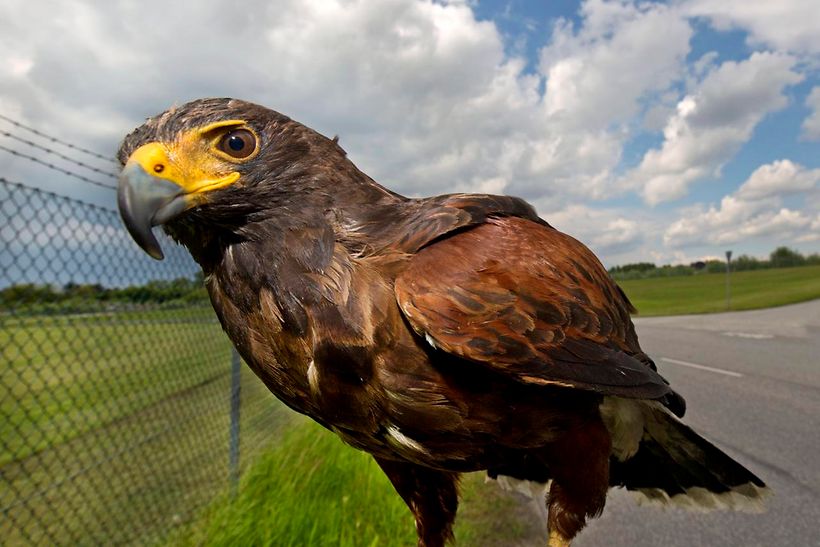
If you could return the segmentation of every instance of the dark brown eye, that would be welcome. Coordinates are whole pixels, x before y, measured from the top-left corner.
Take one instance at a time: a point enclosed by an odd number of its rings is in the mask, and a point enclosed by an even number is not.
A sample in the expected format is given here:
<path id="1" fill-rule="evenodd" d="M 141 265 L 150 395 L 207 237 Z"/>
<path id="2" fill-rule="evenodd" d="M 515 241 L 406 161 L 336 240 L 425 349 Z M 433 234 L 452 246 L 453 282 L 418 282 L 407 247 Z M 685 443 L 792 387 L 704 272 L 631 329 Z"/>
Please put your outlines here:
<path id="1" fill-rule="evenodd" d="M 252 132 L 246 129 L 237 129 L 226 134 L 222 137 L 218 145 L 219 149 L 230 156 L 239 159 L 246 158 L 252 154 L 256 148 L 256 137 Z"/>

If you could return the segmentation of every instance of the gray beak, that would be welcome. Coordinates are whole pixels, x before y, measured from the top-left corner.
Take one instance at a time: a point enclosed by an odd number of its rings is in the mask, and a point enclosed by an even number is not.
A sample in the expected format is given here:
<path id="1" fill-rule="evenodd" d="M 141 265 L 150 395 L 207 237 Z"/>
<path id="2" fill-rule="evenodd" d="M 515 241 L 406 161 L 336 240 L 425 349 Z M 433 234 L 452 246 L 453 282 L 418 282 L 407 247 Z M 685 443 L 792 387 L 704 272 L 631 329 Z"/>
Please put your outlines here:
<path id="1" fill-rule="evenodd" d="M 118 205 L 121 217 L 128 231 L 137 244 L 148 254 L 158 260 L 165 258 L 160 246 L 151 228 L 165 223 L 176 217 L 188 208 L 183 189 L 175 183 L 151 175 L 145 171 L 141 165 L 135 162 L 129 162 L 120 174 L 118 188 Z"/>

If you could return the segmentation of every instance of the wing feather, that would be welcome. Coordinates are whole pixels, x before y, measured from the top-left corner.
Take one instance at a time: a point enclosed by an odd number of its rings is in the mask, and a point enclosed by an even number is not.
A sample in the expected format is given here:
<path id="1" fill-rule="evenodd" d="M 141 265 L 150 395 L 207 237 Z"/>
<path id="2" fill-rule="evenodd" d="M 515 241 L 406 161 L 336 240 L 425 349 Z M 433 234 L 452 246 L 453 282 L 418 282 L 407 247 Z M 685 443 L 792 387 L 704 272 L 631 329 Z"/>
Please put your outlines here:
<path id="1" fill-rule="evenodd" d="M 524 383 L 566 386 L 626 397 L 662 398 L 673 393 L 665 380 L 655 371 L 651 361 L 640 349 L 630 317 L 632 306 L 592 253 L 581 243 L 547 225 L 516 217 L 500 217 L 449 236 L 422 248 L 411 260 L 408 267 L 396 280 L 396 294 L 399 305 L 414 330 L 440 349 L 505 373 Z"/>

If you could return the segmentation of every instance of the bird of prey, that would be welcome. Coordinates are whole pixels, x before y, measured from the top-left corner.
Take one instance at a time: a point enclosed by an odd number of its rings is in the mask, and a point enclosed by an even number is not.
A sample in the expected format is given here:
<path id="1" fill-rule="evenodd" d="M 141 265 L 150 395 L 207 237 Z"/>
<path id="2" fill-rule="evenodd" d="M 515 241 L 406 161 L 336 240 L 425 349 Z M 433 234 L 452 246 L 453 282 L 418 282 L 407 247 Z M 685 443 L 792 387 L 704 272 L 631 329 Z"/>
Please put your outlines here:
<path id="1" fill-rule="evenodd" d="M 484 470 L 490 475 L 550 484 L 546 497 L 550 546 L 567 546 L 590 518 L 601 514 L 609 487 L 624 487 L 656 500 L 705 507 L 756 505 L 766 488 L 760 479 L 680 421 L 686 405 L 641 349 L 630 316 L 632 305 L 587 246 L 551 227 L 522 199 L 484 194 L 453 194 L 410 200 L 379 185 L 354 165 L 338 143 L 275 111 L 235 99 L 200 99 L 169 110 L 148 120 L 124 139 L 118 157 L 123 166 L 117 193 L 122 219 L 135 241 L 155 259 L 164 256 L 151 227 L 160 225 L 188 250 L 203 270 L 210 299 L 224 330 L 248 365 L 279 399 L 373 456 L 415 516 L 419 547 L 440 547 L 450 540 L 458 501 L 457 484 L 460 473 Z"/>

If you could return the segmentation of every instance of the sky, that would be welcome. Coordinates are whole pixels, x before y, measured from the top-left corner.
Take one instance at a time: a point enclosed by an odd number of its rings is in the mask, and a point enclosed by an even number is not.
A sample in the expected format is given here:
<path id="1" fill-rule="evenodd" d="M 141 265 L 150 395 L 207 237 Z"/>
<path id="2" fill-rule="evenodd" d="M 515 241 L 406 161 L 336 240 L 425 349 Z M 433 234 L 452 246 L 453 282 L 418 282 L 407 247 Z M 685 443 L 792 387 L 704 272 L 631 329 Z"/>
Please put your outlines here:
<path id="1" fill-rule="evenodd" d="M 549 223 L 588 244 L 607 266 L 632 262 L 681 263 L 722 256 L 726 250 L 762 257 L 781 244 L 809 253 L 820 251 L 820 8 L 815 0 L 540 1 L 296 0 L 166 2 L 135 0 L 35 2 L 3 0 L 0 11 L 0 115 L 109 157 L 124 135 L 147 117 L 201 96 L 231 96 L 265 105 L 339 140 L 357 166 L 385 186 L 411 197 L 456 192 L 504 193 L 526 198 Z M 61 174 L 0 149 L 0 177 L 113 208 L 115 192 Z M 36 141 L 109 172 L 114 165 L 44 140 L 0 118 L 0 147 L 44 155 L 5 133 Z M 49 161 L 95 180 L 114 180 L 47 154 Z"/>

